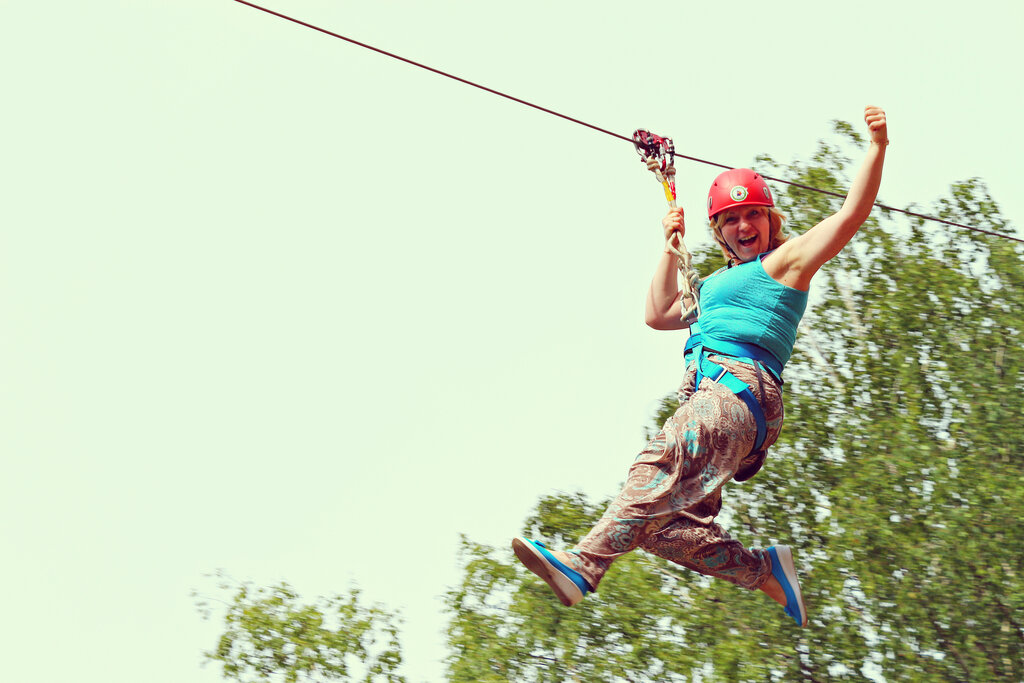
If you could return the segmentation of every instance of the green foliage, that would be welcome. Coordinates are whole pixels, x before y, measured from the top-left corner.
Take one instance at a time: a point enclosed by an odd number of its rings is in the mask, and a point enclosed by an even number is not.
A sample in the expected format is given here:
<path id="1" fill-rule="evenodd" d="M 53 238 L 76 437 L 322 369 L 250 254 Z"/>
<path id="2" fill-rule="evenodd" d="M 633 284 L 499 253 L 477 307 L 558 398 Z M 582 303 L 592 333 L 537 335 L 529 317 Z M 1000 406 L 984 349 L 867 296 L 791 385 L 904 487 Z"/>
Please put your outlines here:
<path id="1" fill-rule="evenodd" d="M 464 582 L 446 596 L 451 614 L 449 672 L 451 681 L 804 681 L 885 679 L 891 681 L 1024 680 L 1024 476 L 1024 253 L 1013 242 L 876 211 L 851 245 L 816 277 L 795 353 L 786 370 L 786 425 L 762 472 L 752 482 L 728 485 L 721 523 L 749 546 L 763 547 L 779 541 L 794 546 L 811 617 L 809 628 L 800 631 L 767 596 L 702 577 L 638 551 L 615 563 L 598 592 L 573 609 L 562 608 L 545 584 L 517 564 L 510 553 L 463 541 Z M 764 156 L 758 166 L 776 176 L 843 194 L 848 186 L 846 147 L 862 142 L 850 125 L 837 123 L 835 143 L 822 143 L 809 162 L 781 166 Z M 578 494 L 543 497 L 524 533 L 565 548 L 586 533 L 608 501 L 595 506 Z M 959 183 L 930 211 L 943 218 L 997 232 L 1010 231 L 980 180 Z M 794 233 L 806 229 L 837 209 L 842 200 L 793 187 L 777 198 Z M 716 269 L 721 257 L 710 247 L 695 258 Z M 677 407 L 673 394 L 662 400 L 658 425 Z"/>
<path id="2" fill-rule="evenodd" d="M 205 653 L 206 659 L 222 663 L 223 677 L 245 683 L 349 681 L 404 683 L 405 678 L 396 672 L 402 661 L 397 628 L 398 617 L 376 605 L 365 607 L 359 603 L 359 590 L 351 589 L 348 594 L 319 598 L 311 604 L 304 604 L 297 593 L 285 583 L 270 588 L 254 587 L 248 583 L 232 583 L 221 573 L 221 589 L 235 591 L 224 614 L 224 630 L 215 649 Z M 197 603 L 205 619 L 212 614 L 208 599 Z"/>
<path id="3" fill-rule="evenodd" d="M 448 593 L 445 601 L 454 616 L 448 631 L 451 654 L 448 659 L 449 680 L 462 682 L 493 681 L 680 681 L 664 667 L 665 660 L 677 669 L 689 661 L 679 617 L 679 601 L 689 599 L 679 582 L 677 569 L 667 568 L 636 552 L 617 563 L 615 572 L 603 581 L 600 592 L 572 609 L 565 609 L 545 585 L 504 554 L 463 539 L 462 554 L 467 566 L 464 584 Z M 597 519 L 603 506 L 592 506 L 581 495 L 544 497 L 527 525 L 528 533 L 562 543 L 581 536 Z"/>
<path id="4" fill-rule="evenodd" d="M 1024 636 L 1021 531 L 1024 430 L 1024 345 L 1020 312 L 1024 306 L 1024 257 L 1011 242 L 917 220 L 896 225 L 884 216 L 865 225 L 854 244 L 831 262 L 814 283 L 820 301 L 802 327 L 798 357 L 788 370 L 787 424 L 764 478 L 752 487 L 740 510 L 771 493 L 779 505 L 768 508 L 772 534 L 796 540 L 809 561 L 807 579 L 816 616 L 808 665 L 816 672 L 840 671 L 855 679 L 869 661 L 887 677 L 905 681 L 1024 679 Z M 934 211 L 940 217 L 988 230 L 1007 230 L 983 184 L 973 180 L 955 185 Z M 845 159 L 824 147 L 813 170 L 794 163 L 783 175 L 844 185 L 840 178 Z M 819 216 L 789 211 L 810 226 Z"/>

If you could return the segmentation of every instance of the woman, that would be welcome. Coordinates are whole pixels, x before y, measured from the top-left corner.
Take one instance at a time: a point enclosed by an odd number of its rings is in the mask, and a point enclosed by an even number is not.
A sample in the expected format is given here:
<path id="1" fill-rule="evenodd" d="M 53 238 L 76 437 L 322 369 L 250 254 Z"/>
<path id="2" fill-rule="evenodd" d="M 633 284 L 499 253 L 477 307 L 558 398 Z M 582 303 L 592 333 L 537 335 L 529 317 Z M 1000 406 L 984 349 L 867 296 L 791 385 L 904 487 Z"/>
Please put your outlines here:
<path id="1" fill-rule="evenodd" d="M 512 547 L 523 564 L 549 584 L 564 605 L 574 605 L 595 588 L 615 558 L 638 547 L 698 572 L 762 591 L 781 604 L 799 626 L 807 626 L 807 615 L 791 550 L 786 546 L 747 550 L 713 521 L 721 509 L 721 488 L 729 479 L 747 480 L 761 467 L 766 449 L 777 439 L 783 420 L 781 372 L 790 355 L 813 275 L 848 243 L 871 212 L 879 187 L 887 142 L 885 111 L 869 105 L 864 112 L 872 142 L 840 210 L 797 237 L 786 239 L 781 233 L 782 218 L 762 177 L 748 169 L 734 169 L 718 175 L 709 193 L 708 210 L 711 230 L 729 265 L 701 282 L 699 332 L 692 328 L 687 348 L 687 371 L 680 393 L 680 407 L 633 463 L 621 493 L 586 537 L 569 551 L 550 551 L 539 542 L 517 537 Z M 660 330 L 687 329 L 693 321 L 679 319 L 683 309 L 674 256 L 667 247 L 656 268 L 646 303 L 646 324 Z M 685 231 L 682 209 L 672 209 L 663 220 L 666 244 Z"/>

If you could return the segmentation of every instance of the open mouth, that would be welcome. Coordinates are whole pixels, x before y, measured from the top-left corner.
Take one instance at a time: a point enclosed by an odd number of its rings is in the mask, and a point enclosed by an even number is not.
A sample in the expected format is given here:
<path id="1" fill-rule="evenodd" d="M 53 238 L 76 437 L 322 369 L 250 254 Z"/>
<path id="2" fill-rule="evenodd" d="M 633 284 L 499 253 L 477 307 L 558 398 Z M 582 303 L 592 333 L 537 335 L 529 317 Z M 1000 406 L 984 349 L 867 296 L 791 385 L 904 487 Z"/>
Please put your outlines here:
<path id="1" fill-rule="evenodd" d="M 753 234 L 744 238 L 739 239 L 739 243 L 741 246 L 748 247 L 753 246 L 757 239 L 757 235 Z"/>

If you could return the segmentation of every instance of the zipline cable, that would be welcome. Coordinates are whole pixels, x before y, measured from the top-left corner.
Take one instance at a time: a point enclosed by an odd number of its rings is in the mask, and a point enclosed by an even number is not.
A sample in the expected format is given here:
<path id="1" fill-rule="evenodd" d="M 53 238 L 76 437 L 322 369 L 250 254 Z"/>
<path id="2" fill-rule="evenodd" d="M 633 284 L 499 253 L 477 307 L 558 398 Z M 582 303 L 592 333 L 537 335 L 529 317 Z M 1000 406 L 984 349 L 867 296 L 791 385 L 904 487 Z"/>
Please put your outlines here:
<path id="1" fill-rule="evenodd" d="M 606 129 L 460 77 L 373 46 L 245 0 L 234 1 L 271 15 L 411 65 L 549 114 L 633 144 L 633 139 Z M 875 206 L 881 209 L 980 233 L 1024 243 L 1024 239 L 907 210 L 876 203 Z M 765 179 L 817 193 L 845 199 L 845 195 L 796 182 L 761 174 Z M 675 156 L 687 160 L 728 170 L 734 167 L 719 163 L 675 152 Z"/>
<path id="2" fill-rule="evenodd" d="M 567 120 L 628 142 L 633 143 L 632 139 L 615 133 L 611 131 L 541 106 L 437 69 L 356 40 L 255 4 L 246 0 L 234 0 L 240 3 L 297 24 L 364 48 L 465 84 Z"/>

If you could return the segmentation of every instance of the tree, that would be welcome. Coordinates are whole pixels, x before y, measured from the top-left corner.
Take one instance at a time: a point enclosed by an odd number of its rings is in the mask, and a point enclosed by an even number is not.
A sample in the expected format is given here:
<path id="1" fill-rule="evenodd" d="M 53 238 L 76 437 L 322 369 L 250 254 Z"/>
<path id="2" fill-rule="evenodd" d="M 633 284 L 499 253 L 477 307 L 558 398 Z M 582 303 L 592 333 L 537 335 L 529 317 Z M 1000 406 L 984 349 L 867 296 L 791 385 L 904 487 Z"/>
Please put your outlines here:
<path id="1" fill-rule="evenodd" d="M 232 582 L 221 572 L 221 590 L 235 591 L 224 613 L 224 630 L 215 649 L 205 653 L 206 660 L 221 662 L 224 678 L 246 683 L 344 681 L 404 683 L 405 678 L 396 672 L 402 661 L 397 629 L 398 617 L 378 605 L 364 606 L 359 601 L 359 591 L 353 587 L 348 593 L 319 598 L 310 604 L 303 603 L 297 593 L 285 582 L 271 588 L 254 587 L 249 583 Z M 213 613 L 208 599 L 199 599 L 197 604 L 205 619 Z"/>
<path id="2" fill-rule="evenodd" d="M 812 302 L 786 373 L 786 425 L 762 472 L 749 483 L 728 485 L 722 524 L 750 547 L 782 542 L 795 546 L 811 618 L 810 627 L 800 632 L 766 596 L 702 577 L 637 551 L 619 561 L 605 577 L 600 592 L 572 609 L 562 608 L 544 584 L 517 565 L 511 554 L 464 541 L 465 579 L 446 596 L 451 614 L 449 672 L 452 680 L 647 681 L 861 680 L 878 676 L 901 681 L 1023 680 L 1024 672 L 1024 530 L 1024 419 L 1024 252 L 1011 241 L 877 211 L 852 244 L 815 278 Z M 834 142 L 822 142 L 811 160 L 782 166 L 763 156 L 758 167 L 807 185 L 842 193 L 847 186 L 845 146 L 862 142 L 849 124 L 836 123 Z M 564 548 L 584 534 L 608 501 L 593 505 L 579 494 L 542 497 L 524 532 Z M 932 209 L 941 218 L 1002 233 L 1009 229 L 981 181 L 958 182 Z M 795 230 L 805 229 L 838 208 L 839 199 L 793 187 L 777 198 Z M 664 399 L 658 425 L 675 409 L 674 396 Z M 721 258 L 710 248 L 695 256 L 697 262 Z"/>
<path id="3" fill-rule="evenodd" d="M 464 583 L 448 592 L 445 601 L 453 615 L 447 636 L 451 652 L 448 661 L 449 680 L 461 682 L 534 681 L 660 681 L 681 680 L 672 671 L 684 669 L 696 661 L 684 647 L 681 601 L 703 603 L 699 592 L 693 596 L 674 570 L 637 553 L 624 557 L 602 583 L 600 591 L 572 609 L 563 608 L 544 583 L 534 579 L 505 554 L 463 539 L 461 548 L 466 564 Z M 593 506 L 581 494 L 544 496 L 526 526 L 530 533 L 564 545 L 581 536 L 595 522 L 608 501 Z"/>

